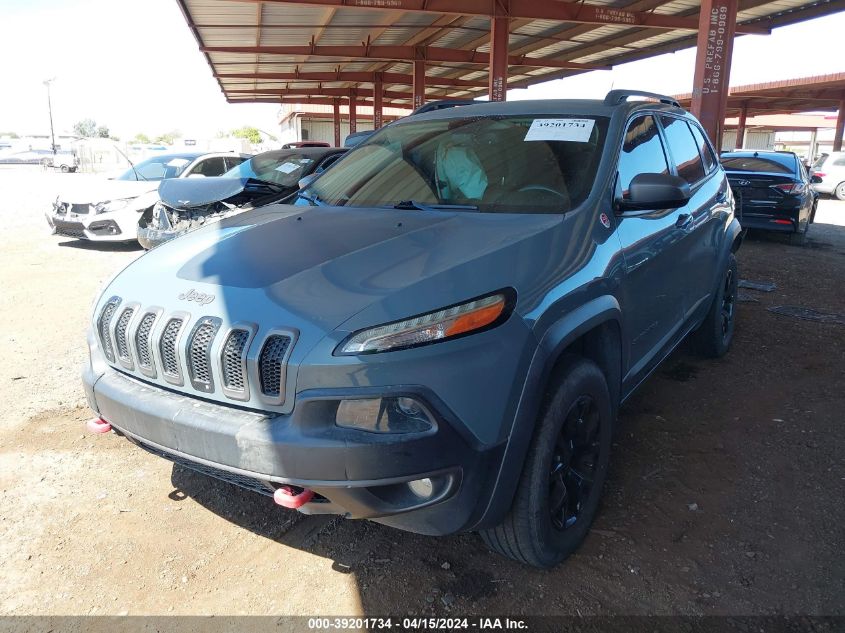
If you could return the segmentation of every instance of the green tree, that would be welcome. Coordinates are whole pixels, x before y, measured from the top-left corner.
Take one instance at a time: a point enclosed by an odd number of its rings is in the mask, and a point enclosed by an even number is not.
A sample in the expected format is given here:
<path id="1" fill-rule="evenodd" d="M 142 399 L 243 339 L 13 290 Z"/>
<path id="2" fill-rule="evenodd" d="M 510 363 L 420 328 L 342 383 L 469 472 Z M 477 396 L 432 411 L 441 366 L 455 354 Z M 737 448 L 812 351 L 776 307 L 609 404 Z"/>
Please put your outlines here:
<path id="1" fill-rule="evenodd" d="M 151 142 L 149 136 L 143 133 L 137 133 L 131 141 L 143 144 L 148 144 Z"/>
<path id="2" fill-rule="evenodd" d="M 102 138 L 109 138 L 110 136 L 109 128 L 105 126 L 99 126 L 96 131 L 96 136 Z"/>
<path id="3" fill-rule="evenodd" d="M 73 129 L 75 134 L 81 137 L 88 138 L 96 136 L 97 128 L 96 123 L 93 119 L 87 118 L 74 124 Z"/>
<path id="4" fill-rule="evenodd" d="M 261 141 L 261 136 L 259 131 L 257 128 L 249 126 L 245 126 L 231 131 L 231 135 L 238 138 L 243 138 L 254 144 L 259 144 Z"/>
<path id="5" fill-rule="evenodd" d="M 182 135 L 180 131 L 174 130 L 160 135 L 155 138 L 155 142 L 158 143 L 172 145 L 176 138 L 181 138 Z"/>

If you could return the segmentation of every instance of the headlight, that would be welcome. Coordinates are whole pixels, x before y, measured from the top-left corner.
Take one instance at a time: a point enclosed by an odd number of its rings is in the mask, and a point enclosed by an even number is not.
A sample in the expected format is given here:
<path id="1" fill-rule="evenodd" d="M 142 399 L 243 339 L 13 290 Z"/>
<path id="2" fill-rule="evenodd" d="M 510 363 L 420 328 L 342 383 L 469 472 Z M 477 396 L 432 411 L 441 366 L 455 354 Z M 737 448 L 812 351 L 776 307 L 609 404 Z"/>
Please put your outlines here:
<path id="1" fill-rule="evenodd" d="M 385 398 L 369 398 L 341 400 L 336 411 L 335 421 L 337 426 L 377 433 L 412 433 L 429 431 L 434 425 L 434 421 L 424 406 L 414 398 L 406 397 L 389 397 Z"/>
<path id="2" fill-rule="evenodd" d="M 123 209 L 130 203 L 132 199 L 120 199 L 117 200 L 102 202 L 95 205 L 95 209 L 97 214 L 117 211 Z"/>
<path id="3" fill-rule="evenodd" d="M 512 306 L 511 292 L 499 292 L 499 293 L 401 321 L 387 324 L 357 332 L 352 335 L 337 348 L 336 353 L 344 355 L 370 353 L 409 348 L 428 344 L 463 335 L 497 325 L 506 319 Z"/>

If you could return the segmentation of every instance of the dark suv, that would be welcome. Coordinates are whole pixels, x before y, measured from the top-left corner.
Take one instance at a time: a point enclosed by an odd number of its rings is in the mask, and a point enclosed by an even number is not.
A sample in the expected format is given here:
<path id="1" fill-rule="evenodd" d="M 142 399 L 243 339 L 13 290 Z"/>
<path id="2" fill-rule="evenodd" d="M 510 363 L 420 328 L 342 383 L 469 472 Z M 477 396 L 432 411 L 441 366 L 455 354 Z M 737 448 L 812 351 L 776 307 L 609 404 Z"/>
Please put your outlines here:
<path id="1" fill-rule="evenodd" d="M 612 428 L 619 405 L 689 333 L 706 356 L 724 355 L 733 338 L 739 230 L 726 177 L 696 120 L 667 97 L 614 90 L 605 99 L 474 104 L 410 117 L 384 128 L 284 204 L 255 209 L 194 232 L 137 260 L 107 285 L 95 306 L 89 340 L 91 359 L 83 374 L 87 395 L 99 417 L 88 424 L 93 431 L 113 430 L 162 457 L 272 497 L 278 504 L 310 514 L 333 513 L 432 535 L 474 530 L 497 552 L 536 566 L 552 566 L 576 550 L 594 518 L 608 467 Z M 629 101 L 631 94 L 653 97 L 648 101 Z"/>

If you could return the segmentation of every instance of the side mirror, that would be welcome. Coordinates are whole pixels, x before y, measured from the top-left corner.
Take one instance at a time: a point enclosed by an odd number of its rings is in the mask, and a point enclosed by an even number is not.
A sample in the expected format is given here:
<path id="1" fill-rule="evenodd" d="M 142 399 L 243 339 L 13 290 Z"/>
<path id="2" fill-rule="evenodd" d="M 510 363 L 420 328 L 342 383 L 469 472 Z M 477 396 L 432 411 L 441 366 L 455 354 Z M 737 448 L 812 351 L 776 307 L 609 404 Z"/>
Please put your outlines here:
<path id="1" fill-rule="evenodd" d="M 811 176 L 810 181 L 811 184 L 819 184 L 823 182 L 822 178 L 819 176 L 815 174 Z"/>
<path id="2" fill-rule="evenodd" d="M 315 172 L 302 178 L 298 181 L 298 185 L 299 189 L 304 189 L 314 181 L 318 176 Z"/>
<path id="3" fill-rule="evenodd" d="M 635 175 L 629 184 L 628 197 L 617 200 L 617 206 L 621 211 L 634 210 L 671 209 L 683 206 L 691 199 L 691 192 L 689 184 L 682 178 L 668 174 L 654 173 L 643 173 Z"/>

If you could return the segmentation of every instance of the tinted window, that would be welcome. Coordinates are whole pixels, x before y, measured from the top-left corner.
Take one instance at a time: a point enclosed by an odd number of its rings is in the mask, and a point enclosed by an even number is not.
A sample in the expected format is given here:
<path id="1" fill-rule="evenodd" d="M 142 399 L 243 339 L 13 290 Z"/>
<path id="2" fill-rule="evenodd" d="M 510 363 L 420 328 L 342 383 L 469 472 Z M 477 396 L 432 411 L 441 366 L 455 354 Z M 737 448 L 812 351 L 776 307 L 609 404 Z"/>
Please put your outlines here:
<path id="1" fill-rule="evenodd" d="M 668 174 L 669 170 L 663 146 L 654 117 L 649 115 L 635 119 L 629 125 L 624 140 L 618 166 L 618 186 L 623 196 L 627 195 L 631 179 L 639 173 L 657 173 Z"/>
<path id="2" fill-rule="evenodd" d="M 251 178 L 280 185 L 284 187 L 294 187 L 301 178 L 311 172 L 314 161 L 311 157 L 292 151 L 281 152 L 269 152 L 257 155 L 243 162 L 226 173 L 224 177 L 235 178 Z"/>
<path id="3" fill-rule="evenodd" d="M 226 172 L 226 166 L 224 157 L 214 157 L 202 161 L 192 170 L 191 174 L 199 174 L 208 177 L 213 177 L 220 176 Z"/>
<path id="4" fill-rule="evenodd" d="M 716 165 L 717 161 L 710 146 L 706 141 L 703 133 L 697 125 L 691 124 L 689 125 L 699 149 L 700 154 L 703 159 L 706 172 L 710 173 Z"/>
<path id="5" fill-rule="evenodd" d="M 137 163 L 116 179 L 121 180 L 138 180 L 157 181 L 159 180 L 178 177 L 191 162 L 191 158 L 183 156 L 165 155 L 160 155 Z"/>
<path id="6" fill-rule="evenodd" d="M 227 171 L 239 165 L 244 162 L 245 158 L 238 156 L 226 156 L 226 165 Z"/>
<path id="7" fill-rule="evenodd" d="M 669 148 L 677 168 L 679 176 L 691 184 L 696 183 L 704 177 L 705 173 L 704 168 L 697 144 L 694 139 L 686 122 L 682 119 L 662 115 L 661 120 L 665 131 Z"/>
<path id="8" fill-rule="evenodd" d="M 794 160 L 792 165 L 788 165 L 786 160 L 768 156 L 755 156 L 722 156 L 721 163 L 726 171 L 743 172 L 764 172 L 773 173 L 794 174 L 795 169 Z"/>

